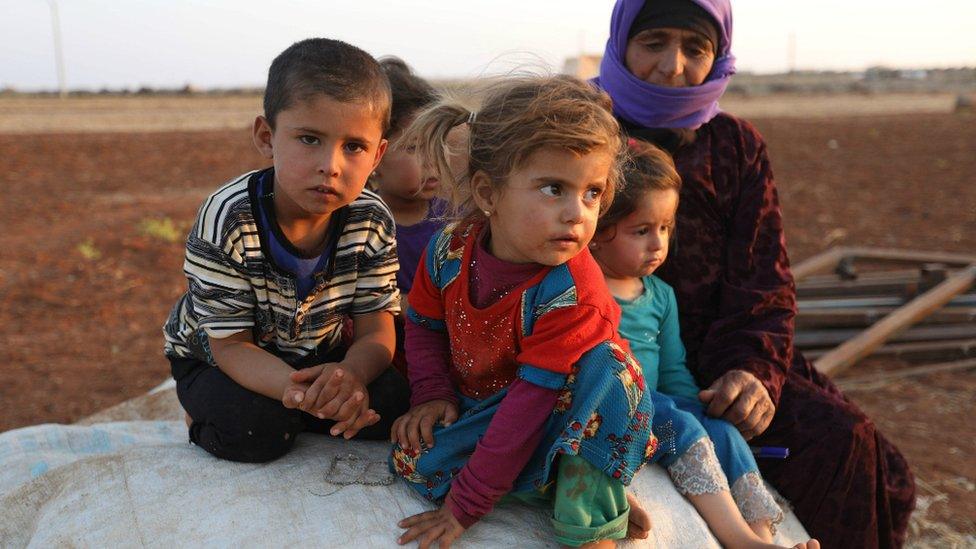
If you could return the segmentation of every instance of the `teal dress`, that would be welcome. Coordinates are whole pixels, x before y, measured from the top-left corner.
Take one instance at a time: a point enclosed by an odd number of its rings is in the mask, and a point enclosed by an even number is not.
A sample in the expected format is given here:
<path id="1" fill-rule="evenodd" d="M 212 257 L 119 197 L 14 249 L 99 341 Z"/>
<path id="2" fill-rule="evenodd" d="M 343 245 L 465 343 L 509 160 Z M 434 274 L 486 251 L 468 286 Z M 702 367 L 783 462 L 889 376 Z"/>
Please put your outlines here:
<path id="1" fill-rule="evenodd" d="M 641 364 L 648 389 L 657 391 L 671 397 L 678 409 L 689 413 L 697 418 L 715 445 L 715 452 L 734 494 L 736 482 L 749 472 L 758 477 L 758 467 L 748 445 L 736 428 L 727 421 L 706 416 L 704 407 L 698 398 L 699 388 L 685 364 L 685 351 L 680 335 L 677 305 L 673 289 L 657 277 L 650 275 L 642 279 L 644 288 L 643 293 L 632 301 L 616 299 L 622 310 L 619 333 L 630 345 L 633 354 Z"/>

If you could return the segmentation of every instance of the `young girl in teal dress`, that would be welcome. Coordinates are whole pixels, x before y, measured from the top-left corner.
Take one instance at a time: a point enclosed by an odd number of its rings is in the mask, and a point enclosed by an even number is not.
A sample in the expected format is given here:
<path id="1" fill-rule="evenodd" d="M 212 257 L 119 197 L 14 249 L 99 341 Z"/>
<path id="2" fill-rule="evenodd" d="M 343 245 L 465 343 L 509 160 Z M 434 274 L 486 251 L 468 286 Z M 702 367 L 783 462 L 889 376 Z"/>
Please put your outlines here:
<path id="1" fill-rule="evenodd" d="M 782 512 L 764 485 L 750 449 L 735 426 L 724 420 L 707 417 L 699 397 L 700 390 L 685 364 L 685 350 L 681 340 L 674 292 L 671 287 L 652 274 L 666 259 L 670 240 L 674 232 L 680 179 L 669 156 L 655 147 L 642 141 L 629 139 L 632 160 L 624 171 L 625 184 L 608 211 L 601 219 L 590 249 L 604 274 L 607 283 L 622 311 L 620 334 L 627 339 L 634 354 L 642 366 L 647 386 L 671 397 L 678 409 L 693 415 L 704 428 L 713 443 L 737 506 L 752 529 L 763 539 L 771 539 L 774 525 L 782 519 Z"/>

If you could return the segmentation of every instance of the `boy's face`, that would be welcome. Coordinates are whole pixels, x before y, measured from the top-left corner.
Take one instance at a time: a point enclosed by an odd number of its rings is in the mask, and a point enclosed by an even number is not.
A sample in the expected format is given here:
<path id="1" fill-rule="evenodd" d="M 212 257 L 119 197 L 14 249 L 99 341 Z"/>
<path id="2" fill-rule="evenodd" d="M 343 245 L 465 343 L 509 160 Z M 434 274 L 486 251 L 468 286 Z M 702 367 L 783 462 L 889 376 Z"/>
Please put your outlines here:
<path id="1" fill-rule="evenodd" d="M 297 102 L 289 108 L 278 112 L 274 131 L 263 116 L 257 117 L 254 125 L 253 138 L 258 149 L 267 158 L 273 159 L 275 170 L 275 207 L 281 221 L 321 218 L 354 201 L 362 191 L 369 175 L 381 160 L 387 144 L 382 137 L 382 125 L 376 110 L 364 103 L 339 101 L 321 94 L 307 100 Z"/>

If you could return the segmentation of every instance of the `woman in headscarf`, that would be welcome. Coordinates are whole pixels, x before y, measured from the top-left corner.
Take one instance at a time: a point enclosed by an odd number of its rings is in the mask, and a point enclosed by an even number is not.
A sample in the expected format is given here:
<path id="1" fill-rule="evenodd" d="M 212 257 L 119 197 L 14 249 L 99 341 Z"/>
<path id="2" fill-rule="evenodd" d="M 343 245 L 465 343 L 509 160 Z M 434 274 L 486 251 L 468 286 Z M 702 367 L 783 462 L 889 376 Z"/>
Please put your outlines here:
<path id="1" fill-rule="evenodd" d="M 900 547 L 904 542 L 908 519 L 914 504 L 914 481 L 906 461 L 873 423 L 793 347 L 793 321 L 796 311 L 795 290 L 784 241 L 782 218 L 765 143 L 752 124 L 720 111 L 717 104 L 735 69 L 730 47 L 732 22 L 729 0 L 618 0 L 611 17 L 611 32 L 596 83 L 612 97 L 615 114 L 630 136 L 650 141 L 671 152 L 683 181 L 677 218 L 676 240 L 667 263 L 656 273 L 675 289 L 689 368 L 705 390 L 700 395 L 710 415 L 730 420 L 753 445 L 789 447 L 790 455 L 787 460 L 760 460 L 761 474 L 787 499 L 808 531 L 826 547 Z"/>

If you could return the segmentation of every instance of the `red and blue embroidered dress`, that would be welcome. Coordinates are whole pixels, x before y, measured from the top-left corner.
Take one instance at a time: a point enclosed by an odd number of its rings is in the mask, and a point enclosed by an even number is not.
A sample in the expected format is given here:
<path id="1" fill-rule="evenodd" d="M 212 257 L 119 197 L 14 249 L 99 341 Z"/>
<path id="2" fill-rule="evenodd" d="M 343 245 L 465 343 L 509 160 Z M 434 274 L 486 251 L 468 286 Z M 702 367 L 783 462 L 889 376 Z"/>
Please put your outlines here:
<path id="1" fill-rule="evenodd" d="M 586 249 L 564 265 L 543 268 L 494 302 L 480 309 L 471 300 L 472 277 L 478 277 L 478 268 L 472 264 L 481 224 L 461 226 L 452 225 L 435 235 L 426 249 L 409 297 L 408 320 L 423 328 L 445 334 L 450 343 L 450 365 L 443 374 L 454 388 L 462 417 L 448 427 L 435 428 L 435 446 L 422 450 L 394 447 L 391 466 L 421 494 L 435 501 L 445 496 L 453 483 L 486 484 L 488 479 L 468 478 L 469 461 L 476 464 L 497 445 L 493 442 L 516 424 L 520 412 L 506 396 L 520 390 L 519 403 L 532 388 L 557 392 L 551 409 L 543 412 L 541 429 L 524 424 L 525 431 L 539 431 L 538 436 L 528 436 L 525 442 L 536 446 L 520 458 L 525 465 L 511 469 L 512 479 L 490 479 L 493 500 L 505 493 L 533 490 L 548 482 L 553 459 L 560 453 L 577 455 L 627 485 L 637 470 L 653 454 L 658 442 L 651 432 L 653 405 L 645 389 L 641 370 L 617 332 L 619 309 L 606 287 L 602 274 Z M 467 526 L 478 517 L 460 517 Z"/>

